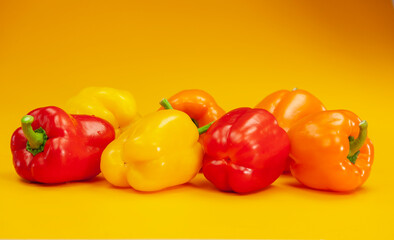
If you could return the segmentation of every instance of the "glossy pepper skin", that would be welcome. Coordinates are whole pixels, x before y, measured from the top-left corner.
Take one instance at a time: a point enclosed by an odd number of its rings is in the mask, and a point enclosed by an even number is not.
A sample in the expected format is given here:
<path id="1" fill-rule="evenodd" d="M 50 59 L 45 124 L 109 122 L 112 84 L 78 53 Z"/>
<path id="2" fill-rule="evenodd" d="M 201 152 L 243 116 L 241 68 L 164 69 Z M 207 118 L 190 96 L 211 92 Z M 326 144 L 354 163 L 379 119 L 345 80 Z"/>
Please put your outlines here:
<path id="1" fill-rule="evenodd" d="M 109 144 L 102 154 L 101 170 L 107 181 L 116 186 L 121 187 L 131 187 L 140 191 L 156 191 L 185 183 L 192 179 L 199 171 L 202 164 L 203 152 L 202 147 L 198 141 L 199 135 L 199 131 L 188 115 L 180 111 L 171 109 L 170 109 L 149 114 L 139 120 L 134 124 L 116 140 Z"/>
<path id="2" fill-rule="evenodd" d="M 325 111 L 326 109 L 320 100 L 310 93 L 304 90 L 298 89 L 293 89 L 292 91 L 284 90 L 280 90 L 269 95 L 263 99 L 260 103 L 256 105 L 256 108 L 264 109 L 268 111 L 274 115 L 277 120 L 279 125 L 287 132 L 296 122 L 303 118 L 307 116 L 318 112 Z M 290 160 L 290 156 L 287 160 L 285 171 L 286 173 L 290 171 L 289 167 L 291 159 Z"/>
<path id="3" fill-rule="evenodd" d="M 291 154 L 292 161 L 290 167 L 292 174 L 298 181 L 311 188 L 322 190 L 337 191 L 341 192 L 354 190 L 362 185 L 367 179 L 370 173 L 374 155 L 374 149 L 370 140 L 367 136 L 367 122 L 360 120 L 354 113 L 344 110 L 333 110 L 314 114 L 305 118 L 292 127 L 288 133 L 291 141 Z"/>
<path id="4" fill-rule="evenodd" d="M 213 124 L 208 130 L 204 139 L 204 144 L 205 154 L 203 164 L 203 172 L 206 178 L 214 184 L 219 189 L 223 191 L 233 191 L 239 193 L 247 193 L 259 190 L 266 187 L 275 181 L 283 171 L 286 165 L 286 160 L 290 150 L 290 143 L 286 132 L 278 126 L 274 116 L 267 111 L 262 109 L 238 108 L 227 113 Z"/>
<path id="5" fill-rule="evenodd" d="M 84 115 L 70 115 L 58 107 L 46 107 L 35 109 L 22 118 L 22 127 L 15 130 L 11 139 L 11 149 L 13 156 L 13 161 L 16 172 L 23 178 L 29 181 L 44 183 L 65 183 L 63 182 L 86 180 L 92 178 L 100 173 L 100 157 L 103 150 L 115 137 L 115 133 L 113 127 L 106 121 L 95 117 Z"/>
<path id="6" fill-rule="evenodd" d="M 69 99 L 65 109 L 72 114 L 82 114 L 95 116 L 103 119 L 109 122 L 114 128 L 117 135 L 118 135 L 127 128 L 135 121 L 140 118 L 140 116 L 137 111 L 136 103 L 133 96 L 129 92 L 112 88 L 104 87 L 89 87 L 84 89 L 75 96 Z"/>
<path id="7" fill-rule="evenodd" d="M 264 109 L 268 111 L 274 115 L 277 120 L 279 125 L 286 131 L 287 131 L 299 120 L 309 115 L 326 110 L 324 106 L 320 100 L 310 93 L 304 90 L 299 89 L 295 89 L 291 91 L 285 90 L 280 90 L 269 95 L 256 105 L 256 108 Z"/>
<path id="8" fill-rule="evenodd" d="M 184 90 L 177 93 L 168 99 L 169 102 L 174 109 L 181 111 L 185 113 L 191 117 L 198 127 L 206 125 L 218 119 L 225 114 L 225 111 L 219 106 L 211 95 L 206 92 L 202 90 L 196 89 L 191 89 L 189 90 Z M 204 135 L 201 135 L 200 138 L 201 139 Z M 162 107 L 161 110 L 165 108 Z"/>

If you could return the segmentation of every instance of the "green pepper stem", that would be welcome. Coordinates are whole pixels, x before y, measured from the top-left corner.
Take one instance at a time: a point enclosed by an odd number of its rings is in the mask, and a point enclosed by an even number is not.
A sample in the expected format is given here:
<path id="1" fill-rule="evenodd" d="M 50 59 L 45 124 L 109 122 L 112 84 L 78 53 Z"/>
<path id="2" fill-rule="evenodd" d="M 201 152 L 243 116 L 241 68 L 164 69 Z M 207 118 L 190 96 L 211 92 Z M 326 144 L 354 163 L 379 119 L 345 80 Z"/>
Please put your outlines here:
<path id="1" fill-rule="evenodd" d="M 163 98 L 165 99 L 163 99 L 160 101 L 160 105 L 166 109 L 173 109 L 173 108 L 167 99 Z"/>
<path id="2" fill-rule="evenodd" d="M 350 157 L 356 154 L 364 144 L 366 140 L 367 136 L 367 129 L 368 125 L 367 121 L 364 120 L 360 122 L 359 126 L 360 130 L 357 139 L 352 140 L 349 142 L 350 146 L 348 157 Z"/>
<path id="3" fill-rule="evenodd" d="M 29 115 L 25 115 L 22 119 L 21 122 L 21 126 L 24 134 L 29 143 L 31 148 L 33 149 L 37 149 L 41 147 L 44 142 L 44 135 L 43 133 L 35 132 L 32 127 L 31 125 L 34 120 L 34 117 Z"/>
<path id="4" fill-rule="evenodd" d="M 208 124 L 203 126 L 199 128 L 198 129 L 199 135 L 200 135 L 206 132 L 214 122 L 214 121 L 209 123 Z"/>

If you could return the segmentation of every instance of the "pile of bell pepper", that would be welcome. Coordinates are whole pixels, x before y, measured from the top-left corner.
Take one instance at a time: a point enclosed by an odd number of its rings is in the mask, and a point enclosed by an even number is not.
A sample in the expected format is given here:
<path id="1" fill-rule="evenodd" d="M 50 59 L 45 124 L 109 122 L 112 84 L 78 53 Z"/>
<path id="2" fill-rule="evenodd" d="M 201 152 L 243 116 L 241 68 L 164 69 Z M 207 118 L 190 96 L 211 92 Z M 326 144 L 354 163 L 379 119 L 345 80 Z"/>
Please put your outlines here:
<path id="1" fill-rule="evenodd" d="M 88 180 L 101 173 L 108 182 L 117 187 L 130 187 L 139 191 L 157 191 L 186 183 L 201 172 L 218 190 L 239 193 L 249 193 L 263 189 L 270 185 L 284 173 L 290 172 L 298 181 L 307 187 L 320 190 L 348 192 L 359 188 L 369 177 L 374 156 L 374 148 L 367 134 L 367 122 L 348 110 L 327 110 L 320 100 L 307 91 L 299 89 L 277 91 L 267 96 L 253 108 L 237 108 L 226 113 L 216 102 L 211 95 L 201 90 L 184 90 L 160 102 L 161 108 L 143 117 L 138 113 L 135 100 L 131 94 L 125 91 L 109 88 L 89 87 L 70 99 L 63 109 L 52 106 L 35 109 L 22 117 L 21 125 L 11 136 L 11 148 L 15 170 L 20 177 L 31 182 L 51 184 Z"/>

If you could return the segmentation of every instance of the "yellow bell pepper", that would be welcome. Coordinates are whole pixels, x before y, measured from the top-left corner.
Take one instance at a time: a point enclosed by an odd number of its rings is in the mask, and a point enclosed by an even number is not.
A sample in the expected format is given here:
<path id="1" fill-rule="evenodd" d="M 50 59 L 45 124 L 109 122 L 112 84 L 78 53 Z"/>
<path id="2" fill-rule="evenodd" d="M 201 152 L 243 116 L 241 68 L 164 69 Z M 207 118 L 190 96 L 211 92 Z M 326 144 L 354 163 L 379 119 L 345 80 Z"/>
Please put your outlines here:
<path id="1" fill-rule="evenodd" d="M 140 118 L 139 114 L 137 112 L 136 103 L 133 96 L 127 91 L 104 87 L 89 87 L 84 89 L 77 95 L 71 98 L 66 105 L 65 109 L 72 114 L 81 114 L 92 115 L 107 120 L 114 127 L 117 136 L 127 128 L 128 128 L 130 124 Z"/>
<path id="2" fill-rule="evenodd" d="M 186 113 L 172 109 L 162 111 L 154 112 L 142 118 L 135 123 L 117 139 L 109 144 L 102 154 L 101 163 L 101 170 L 107 181 L 116 186 L 121 187 L 131 187 L 140 191 L 156 191 L 185 183 L 192 179 L 199 171 L 202 165 L 203 151 L 202 147 L 198 141 L 200 135 L 209 128 L 210 124 L 198 129 L 191 119 Z M 162 104 L 169 107 L 169 102 L 163 99 Z"/>

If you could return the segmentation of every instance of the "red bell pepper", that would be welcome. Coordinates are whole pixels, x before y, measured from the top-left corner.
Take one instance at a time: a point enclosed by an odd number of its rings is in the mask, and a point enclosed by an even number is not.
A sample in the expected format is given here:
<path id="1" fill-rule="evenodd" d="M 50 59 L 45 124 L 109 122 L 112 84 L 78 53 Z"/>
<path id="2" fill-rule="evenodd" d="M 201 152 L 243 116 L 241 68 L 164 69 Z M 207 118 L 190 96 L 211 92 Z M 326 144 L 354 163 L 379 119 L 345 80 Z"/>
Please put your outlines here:
<path id="1" fill-rule="evenodd" d="M 286 166 L 286 162 L 290 149 L 290 142 L 286 132 L 278 125 L 274 116 L 266 110 L 261 109 L 239 108 L 227 113 L 213 124 L 208 130 L 204 139 L 204 148 L 206 153 L 203 162 L 203 172 L 206 178 L 214 184 L 219 189 L 223 191 L 233 191 L 239 193 L 247 193 L 259 190 L 266 187 L 275 181 L 281 174 Z"/>
<path id="2" fill-rule="evenodd" d="M 84 115 L 70 115 L 61 109 L 56 107 L 46 107 L 35 109 L 22 118 L 22 127 L 15 130 L 11 139 L 11 148 L 13 156 L 13 162 L 17 173 L 23 178 L 32 182 L 49 183 L 60 183 L 72 181 L 86 180 L 94 177 L 100 173 L 100 160 L 101 154 L 104 149 L 115 137 L 115 132 L 111 124 L 106 121 L 96 117 Z"/>

